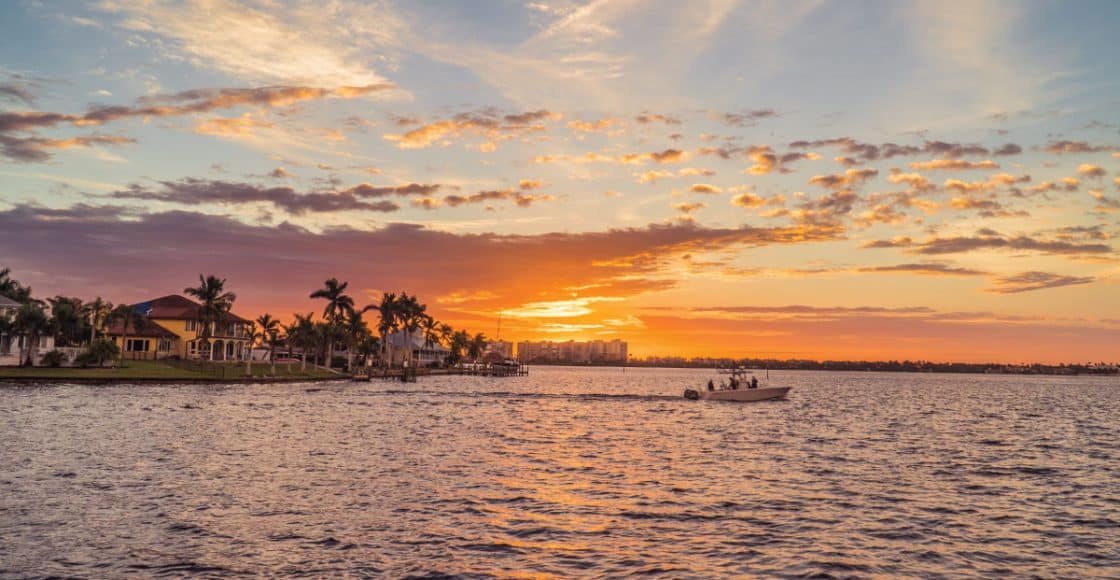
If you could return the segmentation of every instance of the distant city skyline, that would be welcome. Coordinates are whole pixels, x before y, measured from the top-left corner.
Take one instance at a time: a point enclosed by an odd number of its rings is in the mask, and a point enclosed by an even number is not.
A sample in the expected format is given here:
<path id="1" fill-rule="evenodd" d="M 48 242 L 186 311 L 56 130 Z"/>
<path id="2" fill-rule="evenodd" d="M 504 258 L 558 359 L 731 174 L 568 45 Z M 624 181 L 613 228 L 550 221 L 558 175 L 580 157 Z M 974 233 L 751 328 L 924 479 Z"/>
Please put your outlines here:
<path id="1" fill-rule="evenodd" d="M 267 312 L 283 319 L 317 308 L 307 294 L 329 277 L 345 280 L 360 306 L 387 291 L 417 293 L 441 321 L 476 330 L 511 341 L 621 339 L 637 355 L 1048 363 L 1113 359 L 1120 346 L 1120 84 L 1117 2 L 892 2 L 661 0 L 328 3 L 149 0 L 144 2 L 6 2 L 0 8 L 0 265 L 44 296 L 60 294 L 132 302 L 181 291 L 202 273 L 226 278 L 245 317 Z"/>
<path id="2" fill-rule="evenodd" d="M 523 363 L 540 362 L 599 363 L 625 363 L 629 360 L 628 353 L 628 342 L 616 339 L 581 341 L 570 340 L 566 341 L 522 341 L 517 343 L 516 357 Z"/>

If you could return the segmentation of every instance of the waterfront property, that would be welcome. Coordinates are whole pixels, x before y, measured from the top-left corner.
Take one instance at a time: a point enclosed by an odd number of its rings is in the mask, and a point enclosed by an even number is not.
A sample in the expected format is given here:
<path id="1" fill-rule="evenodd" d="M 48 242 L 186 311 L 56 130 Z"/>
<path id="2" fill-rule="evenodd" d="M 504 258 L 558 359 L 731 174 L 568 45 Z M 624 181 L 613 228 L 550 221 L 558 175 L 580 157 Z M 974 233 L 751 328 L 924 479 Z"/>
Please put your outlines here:
<path id="1" fill-rule="evenodd" d="M 386 339 L 390 350 L 391 364 L 398 366 L 403 364 L 407 360 L 414 366 L 424 367 L 444 364 L 451 351 L 439 342 L 426 343 L 422 331 L 412 332 L 410 337 L 405 331 L 398 331 L 388 335 Z M 408 355 L 411 349 L 411 357 Z"/>
<path id="2" fill-rule="evenodd" d="M 132 323 L 125 334 L 123 322 L 117 319 L 108 329 L 107 333 L 124 353 L 125 358 L 153 360 L 176 356 L 183 359 L 197 359 L 217 361 L 240 360 L 247 354 L 250 344 L 248 333 L 250 322 L 232 313 L 226 313 L 222 321 L 211 323 L 209 345 L 202 340 L 201 305 L 180 295 L 169 295 L 136 304 L 133 308 L 142 316 L 138 324 Z"/>

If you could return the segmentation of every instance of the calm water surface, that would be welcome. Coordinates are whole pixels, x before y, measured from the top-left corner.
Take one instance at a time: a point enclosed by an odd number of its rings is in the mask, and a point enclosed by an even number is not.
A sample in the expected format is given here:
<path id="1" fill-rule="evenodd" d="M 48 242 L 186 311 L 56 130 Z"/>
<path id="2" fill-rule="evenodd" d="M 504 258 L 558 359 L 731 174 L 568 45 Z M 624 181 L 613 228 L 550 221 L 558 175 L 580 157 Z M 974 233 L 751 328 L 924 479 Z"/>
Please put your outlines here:
<path id="1" fill-rule="evenodd" d="M 0 386 L 0 577 L 56 575 L 99 577 L 166 575 L 583 576 L 974 576 L 1119 577 L 1120 564 L 1120 381 L 1114 378 L 771 372 L 771 383 L 795 386 L 788 401 L 744 405 L 685 401 L 678 396 L 711 376 L 699 370 L 534 368 L 528 378 L 439 377 L 410 384 L 345 382 L 263 386 Z"/>

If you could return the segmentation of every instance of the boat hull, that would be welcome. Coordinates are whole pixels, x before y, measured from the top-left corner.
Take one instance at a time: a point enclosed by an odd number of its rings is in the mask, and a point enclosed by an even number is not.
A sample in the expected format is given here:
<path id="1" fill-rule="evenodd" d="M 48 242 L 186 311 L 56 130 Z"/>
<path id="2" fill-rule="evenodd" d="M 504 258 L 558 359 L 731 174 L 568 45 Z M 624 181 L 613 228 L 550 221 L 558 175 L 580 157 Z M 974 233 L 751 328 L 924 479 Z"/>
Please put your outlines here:
<path id="1" fill-rule="evenodd" d="M 727 390 L 717 390 L 711 391 L 703 390 L 699 392 L 699 396 L 700 400 L 741 402 L 753 402 L 780 399 L 784 398 L 792 387 L 764 387 L 766 388 Z"/>

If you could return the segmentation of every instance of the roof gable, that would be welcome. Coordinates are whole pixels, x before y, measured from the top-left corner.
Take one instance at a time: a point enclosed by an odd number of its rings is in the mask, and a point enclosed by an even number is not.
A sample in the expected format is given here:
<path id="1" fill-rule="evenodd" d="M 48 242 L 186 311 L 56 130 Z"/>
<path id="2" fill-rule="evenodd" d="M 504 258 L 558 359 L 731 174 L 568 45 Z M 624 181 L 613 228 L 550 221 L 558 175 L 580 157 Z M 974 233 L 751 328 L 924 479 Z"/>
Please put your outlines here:
<path id="1" fill-rule="evenodd" d="M 133 337 L 177 339 L 180 338 L 175 333 L 161 326 L 157 323 L 147 318 L 142 318 L 134 323 L 130 323 L 128 332 L 128 336 Z M 123 321 L 117 320 L 110 325 L 107 332 L 111 336 L 121 336 L 123 333 Z"/>
<path id="2" fill-rule="evenodd" d="M 153 319 L 194 320 L 199 319 L 200 304 L 180 295 L 168 295 L 136 304 L 134 308 L 140 313 Z M 231 312 L 226 314 L 226 322 L 249 322 Z"/>

